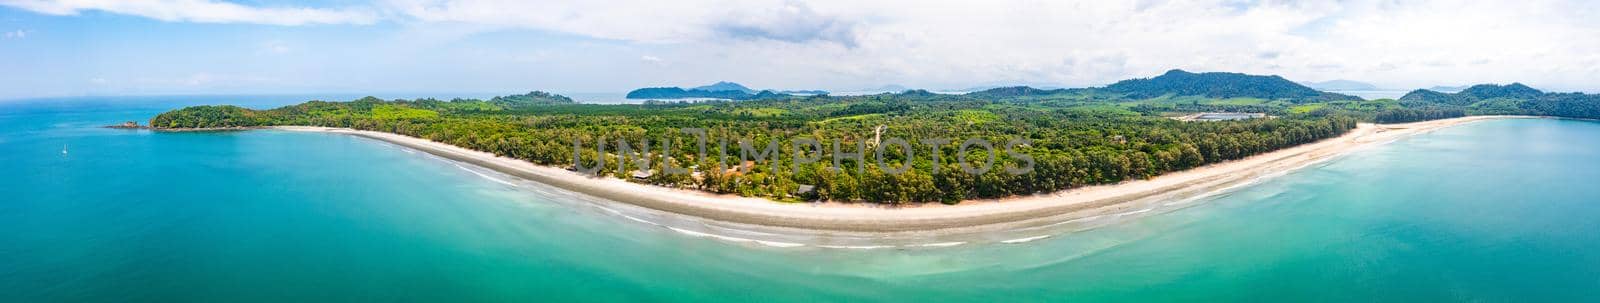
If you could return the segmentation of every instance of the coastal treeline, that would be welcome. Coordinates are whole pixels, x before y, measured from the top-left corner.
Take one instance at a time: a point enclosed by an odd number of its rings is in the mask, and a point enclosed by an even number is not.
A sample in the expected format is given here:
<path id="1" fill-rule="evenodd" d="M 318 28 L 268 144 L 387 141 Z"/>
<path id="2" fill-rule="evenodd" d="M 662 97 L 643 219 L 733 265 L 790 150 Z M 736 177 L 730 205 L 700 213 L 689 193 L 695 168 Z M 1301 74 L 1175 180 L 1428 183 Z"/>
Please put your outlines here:
<path id="1" fill-rule="evenodd" d="M 1402 123 L 1444 119 L 1460 117 L 1466 116 L 1466 110 L 1459 108 L 1428 107 L 1419 109 L 1405 108 L 1401 108 L 1389 109 L 1378 112 L 1373 116 L 1376 123 Z"/>

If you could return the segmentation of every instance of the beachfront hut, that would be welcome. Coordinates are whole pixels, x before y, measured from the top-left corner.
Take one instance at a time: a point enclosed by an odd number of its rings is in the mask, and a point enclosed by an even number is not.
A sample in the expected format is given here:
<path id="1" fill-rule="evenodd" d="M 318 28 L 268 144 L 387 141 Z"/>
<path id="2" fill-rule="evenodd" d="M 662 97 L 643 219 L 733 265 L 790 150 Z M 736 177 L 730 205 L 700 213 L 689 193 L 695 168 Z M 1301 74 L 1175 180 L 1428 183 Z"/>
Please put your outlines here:
<path id="1" fill-rule="evenodd" d="M 809 201 L 815 201 L 821 198 L 814 185 L 799 184 L 794 191 L 793 197 L 797 197 Z"/>

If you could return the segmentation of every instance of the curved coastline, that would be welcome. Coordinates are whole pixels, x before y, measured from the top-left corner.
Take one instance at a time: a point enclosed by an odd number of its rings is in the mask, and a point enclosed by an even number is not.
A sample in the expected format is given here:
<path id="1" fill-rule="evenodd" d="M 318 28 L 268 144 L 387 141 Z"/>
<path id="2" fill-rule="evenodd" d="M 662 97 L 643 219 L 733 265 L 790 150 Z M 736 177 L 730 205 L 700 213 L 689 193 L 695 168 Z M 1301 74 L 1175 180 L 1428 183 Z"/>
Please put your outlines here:
<path id="1" fill-rule="evenodd" d="M 389 133 L 339 128 L 292 126 L 270 127 L 275 130 L 344 134 L 373 139 L 421 151 L 455 161 L 468 163 L 512 176 L 592 196 L 650 209 L 722 222 L 784 230 L 808 231 L 821 234 L 871 236 L 875 235 L 926 236 L 1035 229 L 1111 216 L 1135 215 L 1163 205 L 1177 205 L 1184 200 L 1199 198 L 1321 162 L 1352 151 L 1443 128 L 1477 121 L 1518 118 L 1543 118 L 1528 116 L 1472 116 L 1401 124 L 1363 124 L 1342 136 L 1240 159 L 1168 174 L 1149 179 L 1073 189 L 1056 193 L 986 200 L 968 200 L 955 205 L 921 205 L 897 207 L 850 203 L 790 203 L 633 183 L 610 177 L 595 177 L 419 138 Z"/>

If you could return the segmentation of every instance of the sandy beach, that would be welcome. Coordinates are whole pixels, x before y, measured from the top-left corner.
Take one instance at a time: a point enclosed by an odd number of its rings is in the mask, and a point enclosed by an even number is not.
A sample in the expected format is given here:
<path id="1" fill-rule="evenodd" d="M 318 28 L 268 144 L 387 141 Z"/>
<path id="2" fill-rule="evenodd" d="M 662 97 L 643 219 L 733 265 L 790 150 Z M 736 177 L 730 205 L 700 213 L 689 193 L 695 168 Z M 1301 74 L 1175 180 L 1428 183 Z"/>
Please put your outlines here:
<path id="1" fill-rule="evenodd" d="M 543 166 L 418 138 L 388 133 L 335 128 L 287 126 L 272 128 L 277 130 L 345 134 L 380 140 L 560 188 L 652 209 L 724 222 L 780 228 L 854 234 L 941 233 L 961 233 L 1034 228 L 1111 214 L 1137 213 L 1149 210 L 1150 205 L 1200 197 L 1314 164 L 1352 151 L 1443 128 L 1482 120 L 1532 117 L 1510 116 L 1475 116 L 1404 124 L 1362 124 L 1344 136 L 1241 159 L 1164 175 L 1151 179 L 1080 188 L 1049 194 L 1015 197 L 996 200 L 969 200 L 956 205 L 934 204 L 892 208 L 868 204 L 831 203 L 789 203 L 632 183 L 620 179 L 591 177 L 559 168 Z"/>

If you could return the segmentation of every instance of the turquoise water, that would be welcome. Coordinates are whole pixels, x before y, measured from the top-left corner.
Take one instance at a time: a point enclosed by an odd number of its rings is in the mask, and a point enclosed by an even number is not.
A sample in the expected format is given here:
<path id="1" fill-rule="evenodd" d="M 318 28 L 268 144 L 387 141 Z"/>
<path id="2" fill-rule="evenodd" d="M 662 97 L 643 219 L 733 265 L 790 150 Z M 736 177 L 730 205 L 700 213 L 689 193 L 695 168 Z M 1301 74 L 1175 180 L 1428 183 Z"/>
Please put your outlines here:
<path id="1" fill-rule="evenodd" d="M 769 247 L 690 236 L 606 213 L 569 194 L 537 186 L 511 186 L 452 164 L 382 143 L 347 136 L 269 131 L 176 134 L 102 129 L 96 126 L 148 117 L 170 107 L 207 102 L 209 98 L 84 98 L 0 103 L 0 259 L 0 302 L 552 301 L 755 301 L 778 302 L 863 301 L 1390 301 L 1600 301 L 1600 181 L 1600 123 L 1551 120 L 1502 120 L 1451 128 L 1372 149 L 1195 203 L 1195 207 L 1017 245 L 971 244 L 939 249 L 849 250 Z M 297 102 L 303 97 L 237 97 L 227 101 L 261 107 Z"/>

